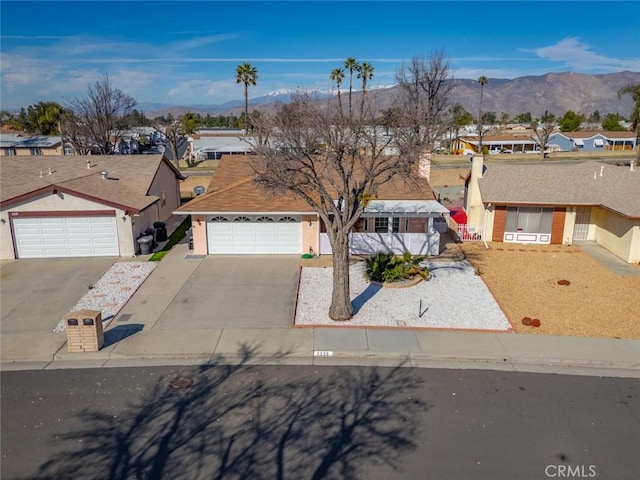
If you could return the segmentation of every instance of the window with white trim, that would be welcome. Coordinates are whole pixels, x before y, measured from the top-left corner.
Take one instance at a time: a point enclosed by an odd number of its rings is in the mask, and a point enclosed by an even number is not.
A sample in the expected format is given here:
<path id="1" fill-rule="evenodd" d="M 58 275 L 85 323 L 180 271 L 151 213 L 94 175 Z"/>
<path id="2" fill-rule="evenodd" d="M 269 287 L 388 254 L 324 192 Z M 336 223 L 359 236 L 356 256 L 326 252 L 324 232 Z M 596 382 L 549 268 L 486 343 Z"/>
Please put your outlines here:
<path id="1" fill-rule="evenodd" d="M 15 156 L 16 154 L 16 149 L 11 147 L 12 148 L 5 148 L 4 151 L 4 155 L 9 156 Z"/>
<path id="2" fill-rule="evenodd" d="M 262 216 L 256 219 L 257 222 L 273 222 L 273 218 L 266 216 Z"/>
<path id="3" fill-rule="evenodd" d="M 553 208 L 531 207 L 507 207 L 505 230 L 507 232 L 540 233 L 551 233 L 553 214 Z"/>
<path id="4" fill-rule="evenodd" d="M 234 218 L 233 222 L 250 222 L 251 220 L 251 219 L 245 216 L 241 216 Z"/>
<path id="5" fill-rule="evenodd" d="M 289 216 L 285 216 L 278 219 L 279 222 L 294 222 L 296 221 L 293 217 Z"/>
<path id="6" fill-rule="evenodd" d="M 42 151 L 41 148 L 37 147 L 32 147 L 34 148 L 30 148 L 30 154 L 34 156 L 38 156 L 42 155 Z"/>
<path id="7" fill-rule="evenodd" d="M 398 217 L 392 217 L 394 218 L 390 218 L 391 222 L 392 230 L 393 233 L 399 233 L 400 231 L 400 218 Z"/>
<path id="8" fill-rule="evenodd" d="M 214 222 L 226 222 L 229 220 L 225 217 L 221 216 L 215 216 L 217 217 L 213 217 L 212 220 Z"/>

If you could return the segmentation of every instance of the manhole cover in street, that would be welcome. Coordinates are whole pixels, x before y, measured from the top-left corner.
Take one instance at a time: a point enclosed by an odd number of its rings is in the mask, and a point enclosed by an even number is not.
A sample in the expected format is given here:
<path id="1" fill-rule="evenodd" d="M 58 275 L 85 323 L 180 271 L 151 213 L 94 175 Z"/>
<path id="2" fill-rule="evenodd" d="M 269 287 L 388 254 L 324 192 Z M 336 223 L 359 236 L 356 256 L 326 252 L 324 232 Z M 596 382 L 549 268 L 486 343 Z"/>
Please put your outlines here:
<path id="1" fill-rule="evenodd" d="M 169 382 L 169 387 L 173 388 L 174 389 L 184 389 L 189 387 L 193 385 L 194 381 L 192 378 L 183 376 L 178 376 Z"/>

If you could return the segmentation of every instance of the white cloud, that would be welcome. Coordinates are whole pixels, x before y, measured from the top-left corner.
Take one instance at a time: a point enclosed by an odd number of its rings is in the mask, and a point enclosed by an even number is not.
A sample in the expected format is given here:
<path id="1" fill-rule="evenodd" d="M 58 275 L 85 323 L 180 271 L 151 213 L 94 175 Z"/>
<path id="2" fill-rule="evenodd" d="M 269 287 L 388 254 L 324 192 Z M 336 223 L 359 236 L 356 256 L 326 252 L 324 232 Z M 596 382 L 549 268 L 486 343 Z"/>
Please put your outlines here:
<path id="1" fill-rule="evenodd" d="M 208 80 L 189 80 L 180 82 L 178 85 L 168 90 L 167 95 L 178 101 L 196 101 L 205 97 L 212 97 L 222 101 L 239 97 L 235 80 L 231 79 L 229 80 L 212 81 Z"/>
<path id="2" fill-rule="evenodd" d="M 532 49 L 523 49 L 522 51 L 533 53 L 538 57 L 554 62 L 564 64 L 567 69 L 582 72 L 612 72 L 622 70 L 640 70 L 640 58 L 618 58 L 601 55 L 593 51 L 591 46 L 580 42 L 578 38 L 572 37 L 567 37 L 553 45 Z"/>

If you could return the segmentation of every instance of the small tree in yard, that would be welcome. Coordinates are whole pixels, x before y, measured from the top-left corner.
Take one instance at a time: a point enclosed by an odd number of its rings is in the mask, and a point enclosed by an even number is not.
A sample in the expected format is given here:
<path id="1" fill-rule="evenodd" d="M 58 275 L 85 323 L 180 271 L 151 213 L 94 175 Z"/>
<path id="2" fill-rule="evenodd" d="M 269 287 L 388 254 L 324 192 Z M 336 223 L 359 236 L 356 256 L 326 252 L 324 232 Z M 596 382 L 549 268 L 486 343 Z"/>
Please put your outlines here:
<path id="1" fill-rule="evenodd" d="M 273 192 L 289 192 L 303 199 L 314 209 L 325 224 L 333 255 L 333 289 L 329 317 L 337 321 L 347 321 L 353 316 L 353 309 L 350 297 L 349 266 L 349 235 L 362 215 L 369 200 L 374 197 L 380 186 L 397 178 L 404 178 L 410 182 L 423 147 L 421 130 L 399 126 L 382 126 L 377 124 L 373 110 L 365 91 L 360 97 L 361 104 L 359 109 L 343 108 L 341 102 L 331 100 L 328 104 L 319 102 L 311 95 L 303 92 L 295 95 L 290 104 L 278 106 L 274 114 L 262 117 L 255 125 L 256 130 L 267 130 L 270 139 L 269 143 L 253 147 L 259 155 L 254 161 L 257 184 Z M 385 154 L 386 147 L 394 147 L 396 155 Z"/>
<path id="2" fill-rule="evenodd" d="M 193 135 L 196 131 L 200 124 L 199 116 L 191 112 L 187 112 L 178 119 L 173 121 L 164 128 L 153 127 L 164 134 L 168 148 L 170 149 L 175 162 L 176 168 L 179 168 L 179 163 L 180 157 L 179 152 L 183 146 L 187 141 L 188 136 Z M 193 160 L 189 154 L 187 161 L 187 165 L 193 165 Z"/>
<path id="3" fill-rule="evenodd" d="M 545 113 L 541 116 L 540 121 L 536 120 L 531 122 L 531 127 L 533 131 L 533 139 L 538 143 L 540 150 L 540 158 L 542 159 L 546 158 L 546 149 L 549 139 L 555 128 L 555 116 L 546 110 Z"/>

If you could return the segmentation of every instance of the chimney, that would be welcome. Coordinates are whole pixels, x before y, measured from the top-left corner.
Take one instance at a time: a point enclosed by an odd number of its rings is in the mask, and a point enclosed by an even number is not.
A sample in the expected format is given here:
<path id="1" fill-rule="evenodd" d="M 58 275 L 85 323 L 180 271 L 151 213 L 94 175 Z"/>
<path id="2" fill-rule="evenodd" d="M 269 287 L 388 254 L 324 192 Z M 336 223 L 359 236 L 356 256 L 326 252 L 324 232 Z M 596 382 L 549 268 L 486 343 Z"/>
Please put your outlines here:
<path id="1" fill-rule="evenodd" d="M 48 170 L 48 175 L 50 175 L 54 172 L 52 172 L 52 167 L 49 167 Z"/>
<path id="2" fill-rule="evenodd" d="M 420 177 L 425 178 L 430 181 L 431 154 L 431 152 L 425 150 L 421 154 L 419 158 L 419 165 L 418 172 Z"/>
<path id="3" fill-rule="evenodd" d="M 108 177 L 107 178 L 108 172 L 106 170 L 102 170 L 100 173 L 102 179 L 107 179 Z"/>
<path id="4" fill-rule="evenodd" d="M 87 168 L 89 169 L 91 168 L 91 164 L 89 159 L 87 159 L 86 164 Z"/>
<path id="5" fill-rule="evenodd" d="M 483 178 L 483 171 L 484 167 L 483 163 L 484 157 L 481 155 L 474 155 L 472 158 L 471 176 L 475 178 Z"/>
<path id="6" fill-rule="evenodd" d="M 635 159 L 631 159 L 630 164 L 630 171 L 635 171 Z"/>

